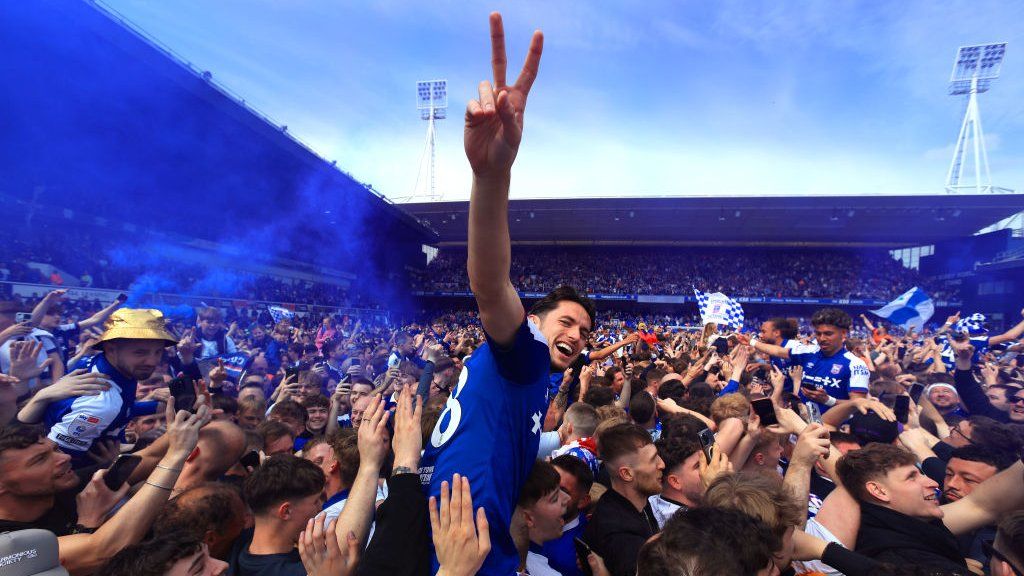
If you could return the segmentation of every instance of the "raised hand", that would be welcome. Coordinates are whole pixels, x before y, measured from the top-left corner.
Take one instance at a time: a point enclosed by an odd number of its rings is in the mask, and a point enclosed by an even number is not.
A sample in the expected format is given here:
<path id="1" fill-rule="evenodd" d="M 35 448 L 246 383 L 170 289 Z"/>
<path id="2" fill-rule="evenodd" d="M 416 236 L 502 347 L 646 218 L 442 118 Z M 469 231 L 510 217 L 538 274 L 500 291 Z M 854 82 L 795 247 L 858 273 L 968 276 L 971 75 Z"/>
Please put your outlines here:
<path id="1" fill-rule="evenodd" d="M 522 137 L 523 117 L 528 95 L 538 72 L 543 46 L 543 34 L 539 31 L 534 32 L 524 66 L 515 83 L 510 86 L 506 84 L 506 57 L 504 31 L 501 16 L 497 12 L 490 14 L 493 82 L 483 80 L 479 86 L 479 99 L 470 101 L 467 107 L 464 137 L 464 147 L 474 173 L 478 177 L 506 177 L 515 159 Z"/>
<path id="2" fill-rule="evenodd" d="M 30 322 L 23 322 L 12 325 L 0 332 L 0 345 L 10 339 L 26 336 L 32 332 L 33 328 Z"/>
<path id="3" fill-rule="evenodd" d="M 388 453 L 389 447 L 387 428 L 387 423 L 389 415 L 384 402 L 379 394 L 375 394 L 363 415 L 362 421 L 358 427 L 357 442 L 361 466 L 365 464 L 378 470 Z"/>
<path id="4" fill-rule="evenodd" d="M 308 521 L 305 530 L 299 534 L 298 549 L 303 566 L 306 570 L 308 576 L 351 576 L 355 571 L 358 561 L 360 549 L 358 540 L 351 531 L 346 537 L 346 549 L 342 550 L 339 546 L 339 540 L 335 535 L 333 520 L 325 525 L 326 514 L 321 513 Z"/>
<path id="5" fill-rule="evenodd" d="M 422 447 L 422 430 L 421 426 L 422 412 L 422 397 L 415 394 L 414 387 L 406 386 L 400 391 L 394 422 L 394 435 L 392 443 L 394 454 L 394 467 L 404 467 L 414 471 L 418 470 L 420 454 Z"/>
<path id="6" fill-rule="evenodd" d="M 45 371 L 52 362 L 52 358 L 48 358 L 41 363 L 36 362 L 43 348 L 42 342 L 34 341 L 13 342 L 9 348 L 11 361 L 9 374 L 14 377 L 24 382 L 35 378 Z"/>
<path id="7" fill-rule="evenodd" d="M 445 576 L 471 576 L 476 574 L 490 550 L 489 526 L 483 507 L 477 510 L 475 516 L 475 526 L 472 498 L 468 479 L 455 473 L 453 478 L 450 496 L 448 481 L 442 482 L 440 497 L 440 510 L 437 498 L 431 496 L 429 502 L 429 515 L 434 545 L 440 567 L 437 574 Z"/>
<path id="8" fill-rule="evenodd" d="M 84 369 L 78 369 L 67 374 L 51 385 L 40 390 L 37 395 L 49 402 L 53 402 L 69 398 L 83 396 L 94 396 L 110 389 L 112 382 L 106 375 L 98 372 L 91 372 Z"/>

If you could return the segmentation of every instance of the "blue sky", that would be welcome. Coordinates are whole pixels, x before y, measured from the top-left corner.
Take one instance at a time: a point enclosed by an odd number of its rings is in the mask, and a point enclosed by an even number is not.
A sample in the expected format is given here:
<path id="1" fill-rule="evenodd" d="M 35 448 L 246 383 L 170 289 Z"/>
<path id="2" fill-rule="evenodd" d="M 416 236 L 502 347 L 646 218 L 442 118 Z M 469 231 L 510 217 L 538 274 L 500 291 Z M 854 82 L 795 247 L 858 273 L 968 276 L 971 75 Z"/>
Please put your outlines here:
<path id="1" fill-rule="evenodd" d="M 526 114 L 524 142 L 513 174 L 513 198 L 609 196 L 941 193 L 964 105 L 945 93 L 957 46 L 1008 40 L 1003 76 L 980 102 L 994 184 L 1021 190 L 1024 180 L 1024 1 L 932 1 L 686 2 L 524 1 L 507 3 L 295 0 L 102 0 L 118 12 L 266 114 L 354 176 L 395 200 L 414 194 L 426 129 L 415 108 L 415 82 L 442 77 L 449 81 L 449 119 L 439 123 L 436 182 L 445 199 L 468 199 L 469 169 L 462 152 L 461 125 L 465 103 L 490 74 L 487 14 L 494 9 L 504 13 L 510 69 L 519 70 L 532 29 L 545 31 L 545 52 Z"/>

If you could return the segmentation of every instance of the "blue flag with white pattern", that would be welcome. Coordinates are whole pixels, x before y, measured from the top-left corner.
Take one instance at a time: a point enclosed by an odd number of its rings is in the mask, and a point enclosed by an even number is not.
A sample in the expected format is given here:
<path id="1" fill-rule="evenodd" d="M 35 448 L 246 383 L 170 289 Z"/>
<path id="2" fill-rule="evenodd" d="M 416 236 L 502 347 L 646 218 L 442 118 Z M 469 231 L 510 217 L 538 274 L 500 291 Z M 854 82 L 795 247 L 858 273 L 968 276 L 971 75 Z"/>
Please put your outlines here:
<path id="1" fill-rule="evenodd" d="M 713 323 L 727 325 L 736 329 L 741 329 L 744 319 L 744 311 L 739 302 L 719 292 L 711 293 L 706 293 L 694 288 L 696 299 L 703 324 Z"/>
<path id="2" fill-rule="evenodd" d="M 925 292 L 918 287 L 914 287 L 880 309 L 871 311 L 872 313 L 893 323 L 919 331 L 923 328 L 924 324 L 931 318 L 935 310 L 934 302 Z"/>

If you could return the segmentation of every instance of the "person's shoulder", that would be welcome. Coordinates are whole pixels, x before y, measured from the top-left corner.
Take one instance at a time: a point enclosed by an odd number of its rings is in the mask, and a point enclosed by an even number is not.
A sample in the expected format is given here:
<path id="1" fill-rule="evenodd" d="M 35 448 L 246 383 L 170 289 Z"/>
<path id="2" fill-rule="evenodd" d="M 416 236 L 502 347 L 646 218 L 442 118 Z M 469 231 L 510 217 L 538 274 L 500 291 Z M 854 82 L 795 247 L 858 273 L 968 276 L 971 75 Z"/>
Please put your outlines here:
<path id="1" fill-rule="evenodd" d="M 867 365 L 861 358 L 849 351 L 845 351 L 842 357 L 849 365 L 851 369 L 860 368 L 867 369 Z"/>

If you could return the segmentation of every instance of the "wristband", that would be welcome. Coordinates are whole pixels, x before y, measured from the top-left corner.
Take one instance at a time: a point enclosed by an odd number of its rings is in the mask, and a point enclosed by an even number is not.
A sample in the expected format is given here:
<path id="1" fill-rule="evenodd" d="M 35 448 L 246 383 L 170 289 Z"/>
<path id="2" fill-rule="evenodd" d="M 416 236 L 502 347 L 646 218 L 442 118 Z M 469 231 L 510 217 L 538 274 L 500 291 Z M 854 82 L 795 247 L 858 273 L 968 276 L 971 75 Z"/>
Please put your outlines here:
<path id="1" fill-rule="evenodd" d="M 72 534 L 92 534 L 98 529 L 96 528 L 87 527 L 81 524 L 76 524 L 71 531 Z"/>
<path id="2" fill-rule="evenodd" d="M 392 469 L 391 477 L 393 477 L 404 474 L 408 474 L 419 473 L 408 467 L 403 466 L 399 466 Z"/>
<path id="3" fill-rule="evenodd" d="M 180 468 L 171 468 L 157 464 L 155 468 L 159 468 L 178 473 L 179 473 L 183 470 Z"/>
<path id="4" fill-rule="evenodd" d="M 172 489 L 173 488 L 164 486 L 151 482 L 147 480 L 145 484 L 152 486 L 156 488 L 168 491 L 172 491 Z"/>
<path id="5" fill-rule="evenodd" d="M 836 398 L 829 396 L 827 400 L 824 403 L 825 405 L 830 407 L 834 406 L 837 402 Z"/>

